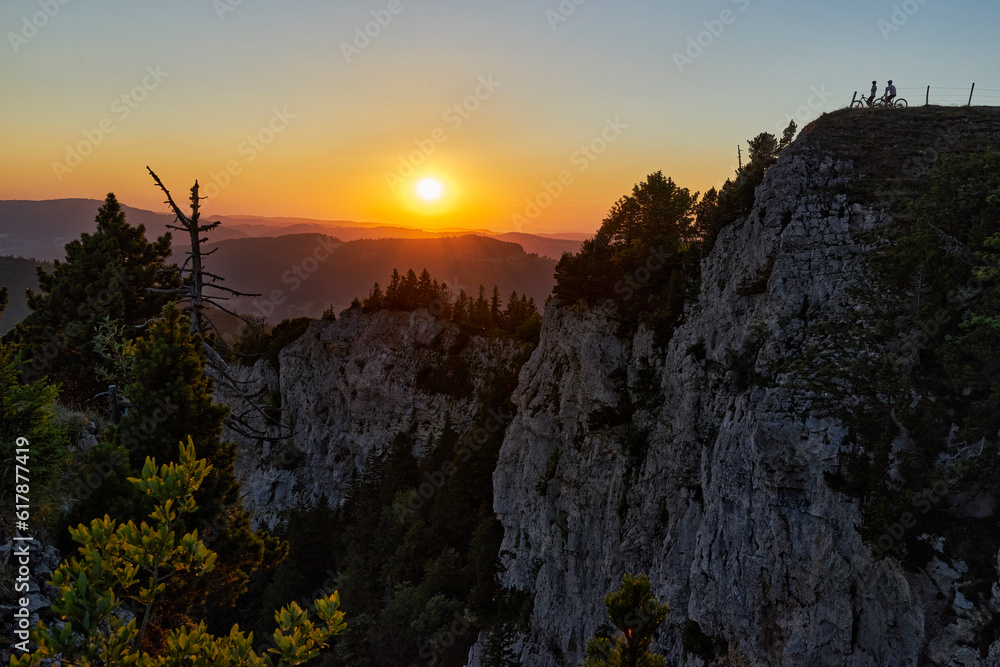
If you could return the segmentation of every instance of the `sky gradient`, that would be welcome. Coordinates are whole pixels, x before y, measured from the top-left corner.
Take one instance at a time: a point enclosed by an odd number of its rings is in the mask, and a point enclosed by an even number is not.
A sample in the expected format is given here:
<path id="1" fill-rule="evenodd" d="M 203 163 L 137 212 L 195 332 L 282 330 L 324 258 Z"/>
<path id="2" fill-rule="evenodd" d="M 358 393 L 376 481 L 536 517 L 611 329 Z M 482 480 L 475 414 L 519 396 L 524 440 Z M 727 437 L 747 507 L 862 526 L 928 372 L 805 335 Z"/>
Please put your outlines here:
<path id="1" fill-rule="evenodd" d="M 3 149 L 0 164 L 0 199 L 102 198 L 110 190 L 129 205 L 165 212 L 162 198 L 144 169 L 151 165 L 180 199 L 197 177 L 211 198 L 204 205 L 209 214 L 245 214 L 381 222 L 434 229 L 475 228 L 536 233 L 595 230 L 615 200 L 656 169 L 696 192 L 719 184 L 736 168 L 736 146 L 761 131 L 780 132 L 791 114 L 806 121 L 847 104 L 855 91 L 893 77 L 903 96 L 922 103 L 926 85 L 932 86 L 932 102 L 957 103 L 976 81 L 976 102 L 1000 104 L 1000 54 L 995 35 L 1000 6 L 987 0 L 817 3 L 787 0 L 640 1 L 574 0 L 484 2 L 480 0 L 367 0 L 362 2 L 231 0 L 7 0 L 0 8 Z M 429 175 L 441 179 L 446 194 L 431 204 L 415 196 L 416 182 Z"/>

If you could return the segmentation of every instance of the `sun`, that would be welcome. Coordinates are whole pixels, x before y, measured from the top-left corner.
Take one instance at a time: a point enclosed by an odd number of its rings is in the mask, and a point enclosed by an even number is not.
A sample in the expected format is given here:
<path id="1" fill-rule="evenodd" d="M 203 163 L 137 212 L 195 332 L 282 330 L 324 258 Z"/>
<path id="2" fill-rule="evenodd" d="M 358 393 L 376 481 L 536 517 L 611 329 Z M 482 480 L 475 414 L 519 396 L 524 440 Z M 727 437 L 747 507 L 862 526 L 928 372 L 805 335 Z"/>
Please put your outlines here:
<path id="1" fill-rule="evenodd" d="M 417 194 L 426 201 L 434 201 L 440 198 L 444 192 L 444 188 L 441 182 L 437 179 L 428 177 L 421 180 L 417 186 Z"/>

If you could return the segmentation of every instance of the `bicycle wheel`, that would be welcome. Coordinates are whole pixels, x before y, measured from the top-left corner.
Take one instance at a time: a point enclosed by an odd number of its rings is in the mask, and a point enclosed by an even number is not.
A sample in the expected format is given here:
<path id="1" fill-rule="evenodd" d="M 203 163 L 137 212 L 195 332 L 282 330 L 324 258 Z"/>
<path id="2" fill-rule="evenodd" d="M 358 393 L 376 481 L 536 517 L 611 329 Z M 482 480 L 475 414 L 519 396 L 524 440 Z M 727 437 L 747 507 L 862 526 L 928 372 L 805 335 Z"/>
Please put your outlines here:
<path id="1" fill-rule="evenodd" d="M 856 100 L 853 104 L 852 102 L 851 108 L 865 108 L 866 104 L 861 100 Z"/>
<path id="2" fill-rule="evenodd" d="M 898 98 L 895 102 L 894 106 L 898 108 L 907 108 L 908 104 L 906 100 L 902 98 Z"/>

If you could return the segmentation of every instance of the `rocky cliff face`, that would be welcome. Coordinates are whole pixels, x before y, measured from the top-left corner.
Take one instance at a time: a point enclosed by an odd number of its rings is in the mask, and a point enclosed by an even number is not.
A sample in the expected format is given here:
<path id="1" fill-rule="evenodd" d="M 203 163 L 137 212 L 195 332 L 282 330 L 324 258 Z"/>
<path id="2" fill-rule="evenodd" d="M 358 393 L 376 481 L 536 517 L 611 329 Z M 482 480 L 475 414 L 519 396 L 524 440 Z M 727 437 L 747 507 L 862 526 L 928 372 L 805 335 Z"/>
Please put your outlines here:
<path id="1" fill-rule="evenodd" d="M 241 482 L 244 503 L 258 524 L 275 526 L 284 511 L 316 505 L 323 497 L 334 507 L 342 502 L 351 476 L 364 471 L 370 458 L 382 454 L 398 434 L 414 434 L 417 445 L 414 454 L 419 457 L 427 445 L 441 434 L 447 421 L 462 436 L 469 429 L 477 408 L 475 391 L 523 362 L 524 344 L 500 338 L 462 334 L 457 327 L 437 319 L 428 312 L 362 314 L 360 310 L 346 310 L 338 321 L 315 320 L 305 334 L 281 352 L 277 369 L 264 360 L 249 368 L 236 366 L 235 375 L 257 397 L 258 403 L 272 406 L 266 417 L 280 420 L 288 428 L 270 428 L 264 414 L 252 411 L 246 402 L 224 395 L 220 397 L 260 430 L 268 430 L 275 438 L 264 441 L 226 434 L 241 446 L 235 470 Z"/>
<path id="2" fill-rule="evenodd" d="M 522 665 L 579 665 L 587 639 L 604 619 L 602 596 L 617 586 L 626 571 L 648 573 L 659 598 L 670 603 L 669 630 L 661 634 L 659 647 L 675 664 L 762 665 L 1000 665 L 997 644 L 986 660 L 975 648 L 974 625 L 989 618 L 989 609 L 972 606 L 963 593 L 964 564 L 941 555 L 920 571 L 908 572 L 894 559 L 875 560 L 854 527 L 861 522 L 858 501 L 830 489 L 823 472 L 834 471 L 849 429 L 827 408 L 832 399 L 850 407 L 851 361 L 877 351 L 852 332 L 873 325 L 879 306 L 867 259 L 883 238 L 903 195 L 919 187 L 939 149 L 956 149 L 978 132 L 996 136 L 996 113 L 935 130 L 935 117 L 920 119 L 926 135 L 914 135 L 884 119 L 874 128 L 897 154 L 887 174 L 868 156 L 854 156 L 854 143 L 839 141 L 845 117 L 813 129 L 786 151 L 758 189 L 753 213 L 725 230 L 702 265 L 701 292 L 664 350 L 654 346 L 654 332 L 643 330 L 623 341 L 604 309 L 547 309 L 540 345 L 522 370 L 515 401 L 520 408 L 507 433 L 495 474 L 495 509 L 506 531 L 502 549 L 510 552 L 505 583 L 536 593 L 531 629 L 520 647 Z M 631 424 L 620 412 L 633 411 Z"/>

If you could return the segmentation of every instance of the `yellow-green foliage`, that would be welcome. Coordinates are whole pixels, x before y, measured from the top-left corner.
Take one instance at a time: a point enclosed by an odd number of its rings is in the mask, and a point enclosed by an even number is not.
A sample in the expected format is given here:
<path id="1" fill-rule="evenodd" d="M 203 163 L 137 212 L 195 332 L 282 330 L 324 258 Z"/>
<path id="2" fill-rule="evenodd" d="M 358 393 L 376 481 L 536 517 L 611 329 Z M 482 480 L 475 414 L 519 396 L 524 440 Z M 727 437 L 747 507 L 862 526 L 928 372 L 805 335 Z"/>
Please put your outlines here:
<path id="1" fill-rule="evenodd" d="M 642 575 L 634 576 L 629 573 L 624 576 L 620 590 L 605 595 L 604 602 L 612 623 L 618 631 L 610 636 L 596 636 L 588 642 L 584 667 L 665 667 L 664 657 L 651 652 L 652 641 L 669 608 L 666 604 L 660 605 L 653 595 L 648 577 Z"/>
<path id="2" fill-rule="evenodd" d="M 299 665 L 317 656 L 328 640 L 345 627 L 337 593 L 314 602 L 321 624 L 316 626 L 295 602 L 275 613 L 278 628 L 273 635 L 273 645 L 263 657 L 252 650 L 253 636 L 234 626 L 228 636 L 217 637 L 208 633 L 204 623 L 170 633 L 160 655 L 138 652 L 148 621 L 171 576 L 183 571 L 202 575 L 212 570 L 217 556 L 199 538 L 196 530 L 179 537 L 176 532 L 181 517 L 197 511 L 194 495 L 212 468 L 205 459 L 196 459 L 194 446 L 189 437 L 187 445 L 181 444 L 179 462 L 157 467 L 153 458 L 147 458 L 140 479 L 129 479 L 158 503 L 149 516 L 151 523 L 119 523 L 107 516 L 71 530 L 72 538 L 81 545 L 77 556 L 61 564 L 50 580 L 61 592 L 51 608 L 64 622 L 51 626 L 41 623 L 32 635 L 38 647 L 35 651 L 12 659 L 12 667 L 40 666 L 45 660 L 59 657 L 64 665 L 134 665 L 141 667 L 176 665 L 229 665 L 252 666 Z"/>

